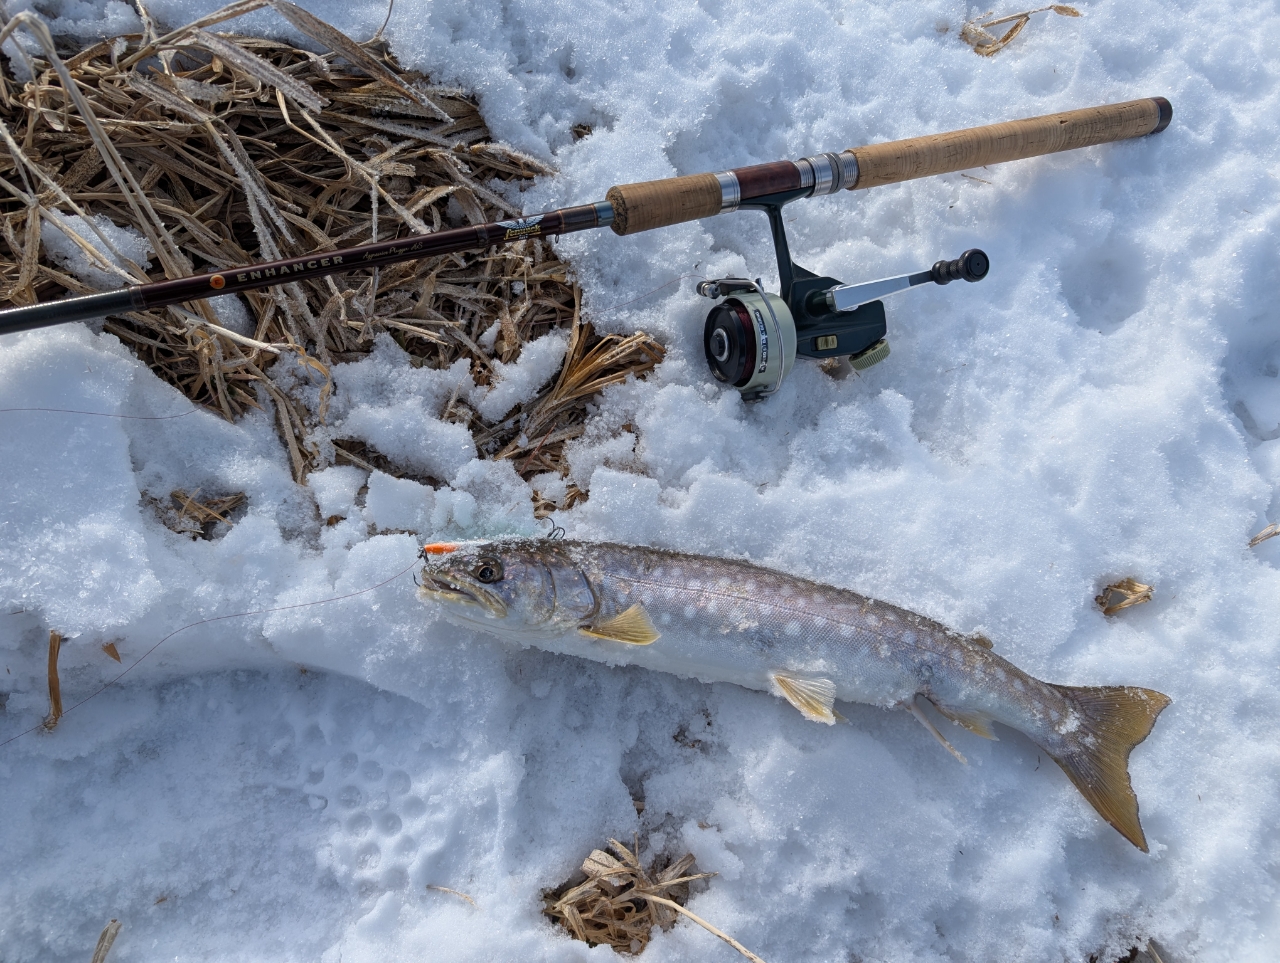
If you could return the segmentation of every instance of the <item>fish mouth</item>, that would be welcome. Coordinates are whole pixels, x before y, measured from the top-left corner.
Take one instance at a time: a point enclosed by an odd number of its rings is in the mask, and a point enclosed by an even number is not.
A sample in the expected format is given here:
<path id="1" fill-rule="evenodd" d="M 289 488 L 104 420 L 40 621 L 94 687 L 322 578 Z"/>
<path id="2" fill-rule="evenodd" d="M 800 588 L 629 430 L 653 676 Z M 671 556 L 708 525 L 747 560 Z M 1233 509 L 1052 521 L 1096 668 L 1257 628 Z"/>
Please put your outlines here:
<path id="1" fill-rule="evenodd" d="M 507 606 L 501 598 L 483 586 L 468 580 L 459 579 L 442 572 L 423 572 L 420 583 L 420 596 L 447 603 L 460 603 L 480 608 L 494 618 L 505 618 L 507 614 Z"/>

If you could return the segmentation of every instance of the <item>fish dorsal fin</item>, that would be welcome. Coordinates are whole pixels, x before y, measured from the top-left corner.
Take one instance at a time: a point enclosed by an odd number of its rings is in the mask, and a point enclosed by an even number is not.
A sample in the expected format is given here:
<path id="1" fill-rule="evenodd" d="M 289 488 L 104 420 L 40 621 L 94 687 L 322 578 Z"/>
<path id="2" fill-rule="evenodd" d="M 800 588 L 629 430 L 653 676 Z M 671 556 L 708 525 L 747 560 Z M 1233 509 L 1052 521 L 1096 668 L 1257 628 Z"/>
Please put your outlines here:
<path id="1" fill-rule="evenodd" d="M 972 643 L 988 650 L 993 650 L 993 645 L 992 641 L 980 633 L 974 632 L 965 637 Z"/>
<path id="2" fill-rule="evenodd" d="M 643 606 L 637 602 L 619 614 L 608 618 L 599 620 L 579 629 L 581 633 L 590 637 L 636 645 L 648 645 L 656 641 L 660 636 Z"/>
<path id="3" fill-rule="evenodd" d="M 967 760 L 959 751 L 954 748 L 925 714 L 918 704 L 919 697 L 915 697 L 902 704 L 938 741 L 944 747 L 961 763 L 967 765 Z"/>
<path id="4" fill-rule="evenodd" d="M 776 693 L 782 696 L 808 720 L 831 725 L 838 721 L 846 721 L 843 716 L 833 710 L 836 688 L 833 682 L 824 678 L 815 679 L 798 677 L 781 671 L 776 671 L 769 674 Z"/>
<path id="5" fill-rule="evenodd" d="M 986 739 L 994 741 L 999 741 L 991 728 L 991 718 L 982 712 L 958 709 L 933 703 L 936 709 L 945 717 L 969 730 L 969 731 Z"/>

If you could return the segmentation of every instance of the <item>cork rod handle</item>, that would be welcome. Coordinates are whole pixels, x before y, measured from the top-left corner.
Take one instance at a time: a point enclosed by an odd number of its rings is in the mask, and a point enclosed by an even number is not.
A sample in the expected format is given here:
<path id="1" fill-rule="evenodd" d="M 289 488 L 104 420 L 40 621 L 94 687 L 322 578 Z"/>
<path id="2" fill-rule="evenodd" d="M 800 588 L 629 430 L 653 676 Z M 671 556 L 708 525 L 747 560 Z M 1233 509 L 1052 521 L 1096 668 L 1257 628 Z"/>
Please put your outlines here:
<path id="1" fill-rule="evenodd" d="M 612 227 L 616 234 L 627 235 L 728 212 L 757 198 L 797 191 L 824 194 L 843 189 L 861 189 L 1162 132 L 1172 119 L 1172 107 L 1165 98 L 1155 97 L 856 148 L 797 161 L 780 161 L 713 174 L 699 174 L 611 187 L 606 197 L 614 216 Z"/>
<path id="2" fill-rule="evenodd" d="M 1081 109 L 1038 117 L 850 149 L 858 161 L 858 178 L 852 189 L 860 189 L 1084 147 L 1156 133 L 1164 129 L 1173 115 L 1171 106 L 1165 98 L 1148 98 L 1129 102 Z"/>

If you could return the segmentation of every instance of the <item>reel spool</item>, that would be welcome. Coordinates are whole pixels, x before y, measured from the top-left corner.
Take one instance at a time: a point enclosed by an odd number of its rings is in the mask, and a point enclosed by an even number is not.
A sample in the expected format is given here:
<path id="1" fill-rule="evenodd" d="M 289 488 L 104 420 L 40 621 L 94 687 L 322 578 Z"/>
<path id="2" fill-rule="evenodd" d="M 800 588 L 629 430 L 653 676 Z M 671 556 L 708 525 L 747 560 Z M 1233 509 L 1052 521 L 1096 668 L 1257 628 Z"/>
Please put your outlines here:
<path id="1" fill-rule="evenodd" d="M 709 312 L 704 328 L 704 349 L 713 377 L 739 390 L 747 400 L 757 400 L 775 391 L 792 369 L 796 355 L 796 328 L 791 312 L 782 298 L 765 291 L 760 280 L 723 279 L 715 282 L 703 282 L 698 285 L 698 293 L 714 298 L 730 295 Z"/>

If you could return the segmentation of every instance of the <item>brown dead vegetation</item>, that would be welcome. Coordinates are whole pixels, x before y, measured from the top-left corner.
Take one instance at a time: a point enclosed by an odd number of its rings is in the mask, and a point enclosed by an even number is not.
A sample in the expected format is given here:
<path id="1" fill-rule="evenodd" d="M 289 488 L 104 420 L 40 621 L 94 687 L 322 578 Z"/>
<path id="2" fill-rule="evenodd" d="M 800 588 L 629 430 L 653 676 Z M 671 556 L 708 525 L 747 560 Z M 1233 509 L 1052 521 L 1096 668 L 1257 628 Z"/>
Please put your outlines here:
<path id="1" fill-rule="evenodd" d="M 233 513 L 246 503 L 246 497 L 242 492 L 218 496 L 202 496 L 199 490 L 190 493 L 179 489 L 171 492 L 168 501 L 148 497 L 157 516 L 164 525 L 176 533 L 207 540 L 213 538 L 219 524 L 230 526 L 234 520 Z"/>
<path id="2" fill-rule="evenodd" d="M 964 23 L 960 32 L 960 39 L 971 46 L 979 56 L 993 56 L 1018 36 L 1027 25 L 1033 15 L 1045 12 L 1052 12 L 1061 16 L 1076 18 L 1082 14 L 1074 8 L 1066 5 L 1054 4 L 1048 6 L 990 19 L 992 11 L 988 11 Z M 1005 25 L 1011 25 L 998 37 L 989 32 L 988 28 Z"/>
<path id="3" fill-rule="evenodd" d="M 1102 610 L 1104 615 L 1110 616 L 1126 608 L 1151 601 L 1153 594 L 1153 587 L 1139 582 L 1132 578 L 1126 578 L 1105 587 L 1099 595 L 1095 597 L 1095 602 Z"/>
<path id="4" fill-rule="evenodd" d="M 62 635 L 52 629 L 49 634 L 47 676 L 50 710 L 43 724 L 45 729 L 51 731 L 57 726 L 63 712 L 58 665 Z"/>
<path id="5" fill-rule="evenodd" d="M 685 908 L 689 882 L 710 878 L 715 873 L 689 873 L 695 858 L 689 854 L 662 868 L 654 867 L 646 873 L 640 862 L 638 842 L 631 849 L 611 838 L 608 844 L 610 851 L 594 850 L 581 866 L 586 881 L 571 881 L 545 896 L 543 912 L 564 927 L 572 937 L 592 945 L 608 945 L 617 951 L 634 955 L 643 951 L 650 941 L 653 927 L 669 930 L 682 914 L 729 944 L 754 963 L 764 962 L 732 938 Z"/>
<path id="6" fill-rule="evenodd" d="M 58 228 L 58 215 L 102 215 L 143 235 L 153 251 L 151 267 L 97 253 L 107 238 L 68 238 L 119 287 L 516 216 L 519 187 L 551 169 L 492 140 L 472 96 L 401 68 L 379 40 L 358 44 L 287 0 L 244 0 L 164 35 L 146 17 L 144 34 L 106 40 L 80 52 L 60 51 L 39 19 L 20 13 L 4 30 L 23 29 L 41 44 L 41 55 L 26 58 L 33 80 L 20 84 L 9 69 L 0 80 L 0 299 L 22 305 L 93 290 L 42 253 L 41 237 Z M 563 445 L 581 433 L 588 400 L 604 386 L 651 370 L 663 348 L 646 336 L 598 338 L 579 314 L 579 291 L 549 242 L 532 237 L 512 245 L 288 284 L 243 296 L 250 324 L 237 330 L 234 315 L 208 301 L 128 314 L 106 324 L 140 359 L 194 402 L 234 420 L 250 408 L 272 408 L 297 480 L 334 462 L 380 467 L 331 441 L 325 428 L 334 364 L 363 359 L 380 333 L 392 337 L 420 366 L 443 367 L 465 358 L 478 385 L 490 383 L 495 360 L 513 362 L 525 343 L 555 328 L 569 328 L 572 348 L 559 380 L 496 424 L 457 401 L 444 415 L 469 427 L 483 457 L 512 459 L 523 478 L 564 470 Z M 268 5 L 323 49 L 320 53 L 275 41 L 212 31 L 225 20 Z M 208 520 L 197 509 L 188 520 L 202 527 Z"/>

